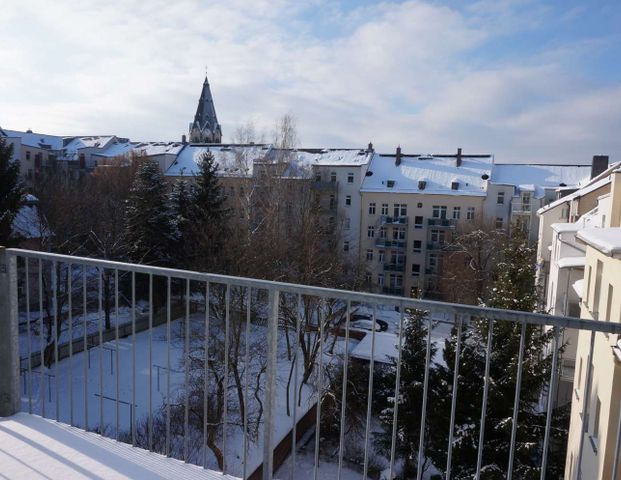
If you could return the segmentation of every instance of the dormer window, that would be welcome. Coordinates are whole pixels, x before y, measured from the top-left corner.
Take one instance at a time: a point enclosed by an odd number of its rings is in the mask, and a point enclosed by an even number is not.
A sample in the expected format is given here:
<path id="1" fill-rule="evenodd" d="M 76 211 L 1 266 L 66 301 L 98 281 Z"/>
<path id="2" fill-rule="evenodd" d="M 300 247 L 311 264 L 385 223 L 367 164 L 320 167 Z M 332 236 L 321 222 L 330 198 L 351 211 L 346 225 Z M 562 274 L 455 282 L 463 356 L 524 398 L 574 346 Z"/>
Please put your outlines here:
<path id="1" fill-rule="evenodd" d="M 387 180 L 387 187 L 390 188 L 394 188 L 395 182 L 394 180 Z"/>
<path id="2" fill-rule="evenodd" d="M 418 183 L 418 189 L 420 190 L 424 190 L 426 186 L 426 181 L 422 180 L 421 179 Z"/>
<path id="3" fill-rule="evenodd" d="M 459 182 L 455 181 L 454 180 L 451 184 L 451 189 L 454 190 L 458 190 L 459 186 Z"/>

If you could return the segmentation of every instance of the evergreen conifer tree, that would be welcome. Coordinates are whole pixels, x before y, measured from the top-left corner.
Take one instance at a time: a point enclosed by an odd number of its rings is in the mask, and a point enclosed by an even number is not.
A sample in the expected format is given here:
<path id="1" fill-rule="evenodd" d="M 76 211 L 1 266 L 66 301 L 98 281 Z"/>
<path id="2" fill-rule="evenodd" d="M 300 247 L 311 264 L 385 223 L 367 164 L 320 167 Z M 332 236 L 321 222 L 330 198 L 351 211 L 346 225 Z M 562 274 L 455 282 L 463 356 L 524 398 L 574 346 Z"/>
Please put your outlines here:
<path id="1" fill-rule="evenodd" d="M 398 402 L 398 411 L 396 457 L 403 460 L 400 478 L 416 478 L 418 463 L 418 458 L 421 412 L 423 400 L 424 382 L 426 362 L 427 338 L 429 323 L 425 312 L 418 310 L 409 310 L 405 312 L 401 363 L 399 399 L 394 399 L 396 378 L 396 359 L 393 367 L 378 379 L 374 388 L 374 393 L 377 397 L 376 402 L 387 406 L 378 414 L 385 431 L 377 437 L 377 446 L 386 456 L 390 455 L 395 400 Z M 430 368 L 427 392 L 428 396 L 428 407 L 425 428 L 425 443 L 435 428 L 429 420 L 429 413 L 435 402 L 437 377 L 433 359 L 437 350 L 432 342 L 430 353 Z M 422 465 L 426 469 L 428 465 Z"/>
<path id="2" fill-rule="evenodd" d="M 177 238 L 177 232 L 169 204 L 164 180 L 157 163 L 150 161 L 144 161 L 138 168 L 126 209 L 126 241 L 130 260 L 134 262 L 158 265 L 169 265 L 173 257 L 172 248 Z"/>
<path id="3" fill-rule="evenodd" d="M 12 224 L 15 216 L 21 207 L 22 203 L 23 192 L 19 178 L 19 173 L 20 169 L 18 161 L 12 161 L 13 145 L 8 144 L 4 138 L 0 136 L 0 245 L 6 246 L 9 244 L 12 231 Z"/>
<path id="4" fill-rule="evenodd" d="M 179 180 L 174 183 L 169 196 L 169 200 L 175 231 L 176 229 L 173 254 L 175 266 L 178 267 L 188 266 L 188 256 L 190 252 L 188 248 L 189 238 L 192 233 L 190 216 L 195 200 L 195 188 L 184 180 Z"/>
<path id="5" fill-rule="evenodd" d="M 509 455 L 520 340 L 522 325 L 517 323 L 498 321 L 493 323 L 489 390 L 486 411 L 482 479 L 501 479 L 506 477 Z M 452 466 L 452 478 L 460 479 L 473 478 L 476 469 L 489 323 L 487 319 L 474 319 L 462 332 Z M 544 354 L 552 336 L 552 332 L 544 332 L 538 326 L 526 326 L 525 335 L 517 434 L 513 470 L 516 478 L 539 478 L 540 453 L 546 412 L 540 413 L 539 401 L 550 377 L 551 355 Z M 486 306 L 492 307 L 533 311 L 537 305 L 534 278 L 535 251 L 522 232 L 516 231 L 506 242 L 494 272 L 495 281 L 487 296 Z M 453 331 L 452 337 L 445 342 L 444 361 L 438 368 L 440 390 L 432 416 L 436 426 L 429 451 L 436 467 L 442 470 L 446 464 L 457 332 Z"/>

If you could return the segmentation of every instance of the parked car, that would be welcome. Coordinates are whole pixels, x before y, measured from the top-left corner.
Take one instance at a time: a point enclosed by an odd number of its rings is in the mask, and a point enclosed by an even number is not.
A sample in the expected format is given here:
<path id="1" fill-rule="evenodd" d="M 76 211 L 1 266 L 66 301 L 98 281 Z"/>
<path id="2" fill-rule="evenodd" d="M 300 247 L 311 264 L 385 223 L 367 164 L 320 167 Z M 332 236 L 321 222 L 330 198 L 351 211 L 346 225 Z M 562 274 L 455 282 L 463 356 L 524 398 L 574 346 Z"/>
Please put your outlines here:
<path id="1" fill-rule="evenodd" d="M 368 314 L 364 314 L 356 313 L 355 314 L 351 314 L 350 319 L 353 323 L 353 321 L 362 320 L 370 320 L 372 319 L 372 315 Z"/>

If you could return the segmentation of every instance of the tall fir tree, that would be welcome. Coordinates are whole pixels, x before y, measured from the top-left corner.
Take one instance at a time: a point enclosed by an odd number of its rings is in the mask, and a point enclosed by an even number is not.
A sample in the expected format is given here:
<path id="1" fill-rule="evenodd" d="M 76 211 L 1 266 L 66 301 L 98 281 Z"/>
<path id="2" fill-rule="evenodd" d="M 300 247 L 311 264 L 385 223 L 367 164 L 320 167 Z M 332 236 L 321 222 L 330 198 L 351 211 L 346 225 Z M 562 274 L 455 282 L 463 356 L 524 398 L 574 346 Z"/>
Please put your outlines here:
<path id="1" fill-rule="evenodd" d="M 173 259 L 176 267 L 190 267 L 189 262 L 189 251 L 188 244 L 192 233 L 190 216 L 192 207 L 195 201 L 195 188 L 185 180 L 178 180 L 173 184 L 172 189 L 169 195 L 169 202 L 175 230 L 175 237 L 173 253 Z"/>
<path id="2" fill-rule="evenodd" d="M 12 161 L 13 145 L 9 144 L 3 137 L 0 137 L 0 245 L 7 246 L 14 240 L 11 238 L 13 221 L 22 205 L 23 191 L 19 177 L 20 168 L 19 161 Z"/>
<path id="3" fill-rule="evenodd" d="M 223 249 L 224 243 L 227 233 L 227 218 L 230 212 L 225 206 L 225 195 L 217 175 L 218 166 L 212 153 L 207 152 L 200 157 L 198 165 L 199 171 L 195 178 L 195 186 L 193 194 L 193 202 L 188 213 L 190 223 L 189 228 L 188 247 L 191 252 L 190 259 L 195 267 L 205 270 L 224 270 L 226 261 Z"/>
<path id="4" fill-rule="evenodd" d="M 132 262 L 159 265 L 169 265 L 173 257 L 173 250 L 174 244 L 177 239 L 177 232 L 167 196 L 165 182 L 156 162 L 150 161 L 144 161 L 138 168 L 127 204 L 125 236 L 128 250 L 127 255 Z"/>
<path id="5" fill-rule="evenodd" d="M 421 412 L 423 400 L 429 322 L 426 312 L 418 310 L 409 310 L 405 311 L 401 364 L 399 397 L 394 399 L 396 380 L 396 358 L 394 366 L 378 379 L 374 392 L 377 397 L 376 402 L 387 406 L 378 413 L 383 427 L 383 433 L 379 434 L 376 441 L 378 447 L 387 457 L 390 455 L 395 401 L 398 405 L 396 456 L 402 460 L 400 478 L 416 478 L 418 466 L 418 459 Z M 435 403 L 437 379 L 436 369 L 433 361 L 436 351 L 435 344 L 430 344 L 430 365 L 427 392 L 429 413 Z M 434 426 L 428 413 L 425 428 L 425 443 L 434 430 Z M 423 469 L 427 469 L 429 465 L 427 458 L 423 457 Z"/>
<path id="6" fill-rule="evenodd" d="M 508 466 L 520 341 L 522 325 L 512 322 L 494 321 L 492 333 L 489 391 L 486 412 L 481 479 L 505 479 Z M 462 330 L 452 465 L 452 478 L 460 479 L 473 478 L 476 469 L 489 325 L 488 319 L 475 319 Z M 539 402 L 550 378 L 551 356 L 545 353 L 553 335 L 536 326 L 526 326 L 525 332 L 518 422 L 513 470 L 516 478 L 540 478 L 540 450 L 545 422 L 545 412 L 540 413 Z M 487 296 L 486 306 L 533 312 L 536 306 L 534 278 L 535 251 L 522 233 L 516 231 L 505 243 L 494 271 L 495 280 Z M 444 362 L 438 365 L 439 390 L 431 420 L 436 426 L 429 451 L 436 467 L 442 470 L 446 464 L 449 427 L 457 334 L 454 329 L 452 337 L 446 341 L 443 354 Z"/>

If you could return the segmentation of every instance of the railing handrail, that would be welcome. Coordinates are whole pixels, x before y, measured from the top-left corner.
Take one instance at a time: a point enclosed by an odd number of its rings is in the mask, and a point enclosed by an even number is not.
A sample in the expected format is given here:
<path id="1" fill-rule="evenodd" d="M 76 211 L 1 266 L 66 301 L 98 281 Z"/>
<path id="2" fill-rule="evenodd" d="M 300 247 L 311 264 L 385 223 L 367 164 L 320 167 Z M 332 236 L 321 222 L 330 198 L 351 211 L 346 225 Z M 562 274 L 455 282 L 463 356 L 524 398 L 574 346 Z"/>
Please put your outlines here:
<path id="1" fill-rule="evenodd" d="M 370 304 L 385 304 L 400 307 L 443 312 L 476 317 L 491 318 L 495 320 L 518 322 L 544 326 L 554 326 L 617 334 L 621 334 L 621 323 L 592 320 L 530 312 L 518 311 L 487 307 L 467 305 L 370 293 L 320 287 L 226 275 L 114 261 L 12 248 L 5 251 L 10 255 L 53 261 L 63 261 L 69 264 L 77 264 L 177 278 L 270 290 L 275 289 L 282 292 L 316 296 L 323 298 L 336 298 Z"/>

